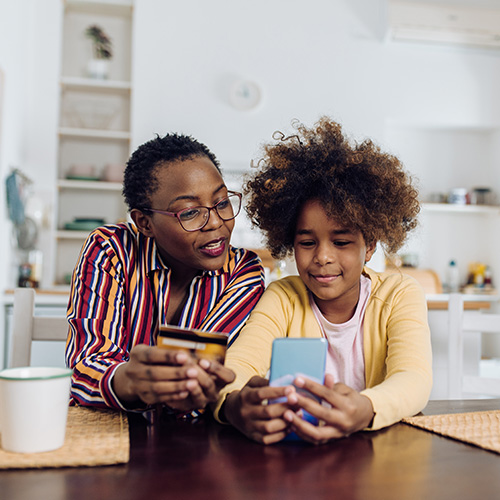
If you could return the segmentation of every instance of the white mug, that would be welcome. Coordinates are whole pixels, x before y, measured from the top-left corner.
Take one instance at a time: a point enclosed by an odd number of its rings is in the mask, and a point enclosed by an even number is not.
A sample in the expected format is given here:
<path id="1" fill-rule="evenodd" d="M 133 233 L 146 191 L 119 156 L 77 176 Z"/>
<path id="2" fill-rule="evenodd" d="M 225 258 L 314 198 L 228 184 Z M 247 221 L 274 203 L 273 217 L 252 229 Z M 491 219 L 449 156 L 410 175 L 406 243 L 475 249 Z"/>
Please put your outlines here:
<path id="1" fill-rule="evenodd" d="M 5 451 L 24 453 L 33 453 L 50 451 L 60 448 L 64 442 L 69 401 L 72 370 L 63 368 L 43 367 L 20 367 L 0 371 L 0 424 L 1 446 Z"/>

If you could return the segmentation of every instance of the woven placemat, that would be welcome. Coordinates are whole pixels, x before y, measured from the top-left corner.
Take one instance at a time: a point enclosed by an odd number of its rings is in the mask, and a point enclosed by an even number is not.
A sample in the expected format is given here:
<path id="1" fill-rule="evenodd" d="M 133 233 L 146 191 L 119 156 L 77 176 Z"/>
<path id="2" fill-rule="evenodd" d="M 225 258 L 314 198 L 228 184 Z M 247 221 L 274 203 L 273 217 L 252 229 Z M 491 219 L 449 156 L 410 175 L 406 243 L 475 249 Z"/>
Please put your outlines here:
<path id="1" fill-rule="evenodd" d="M 125 463 L 129 461 L 129 443 L 128 420 L 126 414 L 116 411 L 82 407 L 70 407 L 68 413 L 67 427 L 64 446 L 59 449 L 50 452 L 36 453 L 12 453 L 0 449 L 0 469 L 23 468 L 34 468 L 95 466 Z"/>
<path id="2" fill-rule="evenodd" d="M 438 415 L 409 417 L 402 420 L 405 423 L 447 437 L 474 445 L 481 448 L 498 453 L 500 454 L 500 410 L 488 411 Z"/>

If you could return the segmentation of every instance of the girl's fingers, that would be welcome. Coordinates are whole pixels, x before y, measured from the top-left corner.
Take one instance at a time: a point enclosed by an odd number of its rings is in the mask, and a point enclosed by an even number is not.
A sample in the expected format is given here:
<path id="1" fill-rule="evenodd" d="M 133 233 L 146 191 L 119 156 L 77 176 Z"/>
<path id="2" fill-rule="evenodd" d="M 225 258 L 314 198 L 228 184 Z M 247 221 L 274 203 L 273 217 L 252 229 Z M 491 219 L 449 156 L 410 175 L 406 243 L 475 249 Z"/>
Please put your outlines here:
<path id="1" fill-rule="evenodd" d="M 332 439 L 337 439 L 345 436 L 346 435 L 334 427 L 323 425 L 320 421 L 320 425 L 316 426 L 304 420 L 290 409 L 284 413 L 284 419 L 291 424 L 291 430 L 304 440 L 316 444 L 322 444 Z"/>

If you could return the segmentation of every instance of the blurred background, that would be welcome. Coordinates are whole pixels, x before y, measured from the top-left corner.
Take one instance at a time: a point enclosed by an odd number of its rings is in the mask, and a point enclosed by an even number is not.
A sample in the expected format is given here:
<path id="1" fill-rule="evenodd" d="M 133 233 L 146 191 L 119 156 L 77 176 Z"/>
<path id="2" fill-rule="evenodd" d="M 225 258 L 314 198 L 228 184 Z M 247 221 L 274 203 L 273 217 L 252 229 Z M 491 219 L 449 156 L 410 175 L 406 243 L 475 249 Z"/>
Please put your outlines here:
<path id="1" fill-rule="evenodd" d="M 189 133 L 210 147 L 221 162 L 229 186 L 237 189 L 264 142 L 270 140 L 275 130 L 289 130 L 293 119 L 311 125 L 323 114 L 340 121 L 354 141 L 370 138 L 402 159 L 407 169 L 415 176 L 423 204 L 420 226 L 394 264 L 404 266 L 425 283 L 431 303 L 441 292 L 460 288 L 495 310 L 498 306 L 496 291 L 500 275 L 500 0 L 307 0 L 255 0 L 249 3 L 236 0 L 110 0 L 106 1 L 0 0 L 0 171 L 5 182 L 0 205 L 0 226 L 4 236 L 0 241 L 0 290 L 8 290 L 18 285 L 34 286 L 55 296 L 57 308 L 67 301 L 68 280 L 85 237 L 94 226 L 128 218 L 121 197 L 121 177 L 129 152 L 155 135 L 173 132 Z M 259 236 L 240 215 L 232 243 L 253 248 L 263 247 Z M 380 249 L 371 263 L 380 271 L 388 264 Z M 286 263 L 274 263 L 274 274 L 287 272 Z M 487 347 L 488 356 L 496 346 Z"/>

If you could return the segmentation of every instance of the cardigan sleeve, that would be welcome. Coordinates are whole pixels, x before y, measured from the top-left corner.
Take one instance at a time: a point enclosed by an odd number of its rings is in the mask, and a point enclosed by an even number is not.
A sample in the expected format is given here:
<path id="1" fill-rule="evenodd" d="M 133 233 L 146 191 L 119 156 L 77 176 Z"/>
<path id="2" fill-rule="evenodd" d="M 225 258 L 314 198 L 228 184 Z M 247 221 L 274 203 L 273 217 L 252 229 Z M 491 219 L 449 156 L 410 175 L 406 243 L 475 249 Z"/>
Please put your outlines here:
<path id="1" fill-rule="evenodd" d="M 387 280 L 374 295 L 370 307 L 366 312 L 364 325 L 365 351 L 366 389 L 361 393 L 371 400 L 375 413 L 371 429 L 376 430 L 394 423 L 404 417 L 416 414 L 426 405 L 432 386 L 432 355 L 425 294 L 420 286 L 413 278 L 399 275 Z"/>

